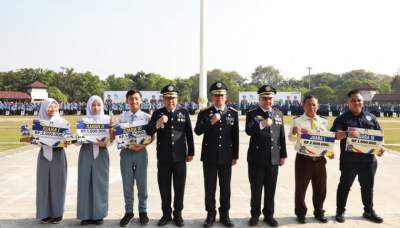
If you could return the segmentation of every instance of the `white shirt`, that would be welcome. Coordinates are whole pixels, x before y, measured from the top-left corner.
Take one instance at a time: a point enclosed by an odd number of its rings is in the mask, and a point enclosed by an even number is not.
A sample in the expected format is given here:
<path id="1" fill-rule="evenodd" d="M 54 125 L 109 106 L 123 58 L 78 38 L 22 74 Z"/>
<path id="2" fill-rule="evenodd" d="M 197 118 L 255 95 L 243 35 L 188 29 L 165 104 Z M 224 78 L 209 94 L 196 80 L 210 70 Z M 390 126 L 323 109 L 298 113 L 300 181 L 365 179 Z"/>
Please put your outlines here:
<path id="1" fill-rule="evenodd" d="M 311 126 L 312 120 L 314 118 L 307 116 L 304 112 L 304 114 L 298 117 L 293 120 L 292 126 L 289 132 L 289 140 L 294 142 L 295 141 L 296 141 L 295 148 L 296 151 L 299 151 L 300 147 L 300 140 L 298 134 L 293 135 L 293 127 L 295 126 L 309 130 L 311 130 Z M 317 115 L 314 119 L 317 121 L 317 129 L 315 130 L 325 131 L 329 131 L 328 128 L 328 121 L 324 118 L 321 117 Z"/>
<path id="2" fill-rule="evenodd" d="M 143 122 L 143 124 L 147 124 L 150 120 L 150 115 L 140 110 L 134 113 L 133 112 L 129 110 L 130 111 L 124 111 L 119 117 L 119 122 L 122 123 L 128 123 L 139 122 Z"/>

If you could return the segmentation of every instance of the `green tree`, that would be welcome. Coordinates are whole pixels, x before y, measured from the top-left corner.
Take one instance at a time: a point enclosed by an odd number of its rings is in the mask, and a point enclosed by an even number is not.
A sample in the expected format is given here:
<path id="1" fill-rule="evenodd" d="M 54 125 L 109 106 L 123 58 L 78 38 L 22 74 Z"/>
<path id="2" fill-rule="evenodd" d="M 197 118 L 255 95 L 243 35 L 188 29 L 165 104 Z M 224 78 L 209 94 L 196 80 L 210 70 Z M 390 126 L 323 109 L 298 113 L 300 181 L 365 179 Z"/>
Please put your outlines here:
<path id="1" fill-rule="evenodd" d="M 128 90 L 134 87 L 134 84 L 132 80 L 128 78 L 122 77 L 117 77 L 114 75 L 110 75 L 105 81 L 107 90 L 121 91 Z"/>
<path id="2" fill-rule="evenodd" d="M 400 92 L 400 75 L 395 75 L 397 76 L 394 76 L 390 84 L 391 85 L 391 89 L 396 92 Z"/>
<path id="3" fill-rule="evenodd" d="M 58 101 L 65 102 L 68 100 L 68 97 L 61 92 L 57 87 L 53 87 L 52 86 L 48 87 L 48 93 L 49 97 L 53 98 Z"/>
<path id="4" fill-rule="evenodd" d="M 335 102 L 336 99 L 335 92 L 333 89 L 327 86 L 319 86 L 321 87 L 316 87 L 310 90 L 307 94 L 311 94 L 317 97 L 319 102 L 319 103 L 323 104 L 324 103 L 330 103 Z"/>
<path id="5" fill-rule="evenodd" d="M 252 79 L 252 83 L 253 83 L 259 87 L 263 85 L 267 84 L 271 85 L 276 88 L 281 84 L 283 80 L 283 76 L 280 73 L 280 71 L 272 66 L 264 66 L 260 65 L 256 67 L 255 72 L 253 72 L 251 77 Z"/>

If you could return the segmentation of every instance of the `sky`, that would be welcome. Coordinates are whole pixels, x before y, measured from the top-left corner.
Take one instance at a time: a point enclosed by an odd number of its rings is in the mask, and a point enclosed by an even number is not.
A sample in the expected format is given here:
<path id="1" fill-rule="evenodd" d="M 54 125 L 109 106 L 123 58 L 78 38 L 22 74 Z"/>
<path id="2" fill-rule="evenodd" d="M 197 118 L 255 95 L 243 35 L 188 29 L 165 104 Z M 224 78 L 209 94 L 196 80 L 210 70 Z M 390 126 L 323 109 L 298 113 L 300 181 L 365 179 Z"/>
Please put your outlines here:
<path id="1" fill-rule="evenodd" d="M 121 76 L 125 73 L 134 73 L 141 71 L 158 73 L 169 78 L 186 77 L 199 73 L 200 33 L 200 0 L 0 0 L 0 71 L 16 70 L 22 68 L 43 68 L 60 71 L 62 67 L 71 67 L 80 72 L 92 71 L 103 79 L 112 74 Z M 235 71 L 248 78 L 258 65 L 271 65 L 279 69 L 285 78 L 300 78 L 308 73 L 307 67 L 312 67 L 311 74 L 323 72 L 342 73 L 356 69 L 364 69 L 378 73 L 394 75 L 400 67 L 400 12 L 400 1 L 396 0 L 205 0 L 206 7 L 205 40 L 205 60 L 208 71 L 216 68 L 228 71 Z"/>

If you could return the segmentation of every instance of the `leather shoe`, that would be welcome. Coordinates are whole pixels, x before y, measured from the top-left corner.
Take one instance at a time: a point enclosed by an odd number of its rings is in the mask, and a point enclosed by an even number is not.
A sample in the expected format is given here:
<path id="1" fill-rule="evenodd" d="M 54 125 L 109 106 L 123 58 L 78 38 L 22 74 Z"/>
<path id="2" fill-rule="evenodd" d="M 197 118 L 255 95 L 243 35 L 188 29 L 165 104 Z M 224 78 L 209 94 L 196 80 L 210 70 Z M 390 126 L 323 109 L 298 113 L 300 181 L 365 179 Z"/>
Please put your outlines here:
<path id="1" fill-rule="evenodd" d="M 149 219 L 146 212 L 140 212 L 139 215 L 139 221 L 142 226 L 147 225 L 149 221 Z"/>
<path id="2" fill-rule="evenodd" d="M 207 216 L 207 217 L 203 224 L 203 227 L 210 227 L 214 224 L 215 220 L 215 214 L 208 213 Z"/>
<path id="3" fill-rule="evenodd" d="M 337 212 L 335 218 L 336 221 L 340 223 L 344 223 L 345 221 L 344 212 Z"/>
<path id="4" fill-rule="evenodd" d="M 97 225 L 101 225 L 105 222 L 104 221 L 103 219 L 99 219 L 95 220 L 92 220 L 92 224 Z"/>
<path id="5" fill-rule="evenodd" d="M 181 215 L 180 214 L 176 214 L 176 216 L 175 214 L 173 220 L 176 226 L 180 227 L 184 226 L 184 221 Z"/>
<path id="6" fill-rule="evenodd" d="M 305 216 L 297 216 L 297 219 L 296 219 L 299 224 L 305 224 L 306 223 L 306 219 Z"/>
<path id="7" fill-rule="evenodd" d="M 375 223 L 381 223 L 383 222 L 383 218 L 382 218 L 375 213 L 375 211 L 373 211 L 370 213 L 364 212 L 363 215 L 363 217 Z"/>
<path id="8" fill-rule="evenodd" d="M 327 223 L 328 221 L 328 219 L 322 214 L 318 215 L 316 215 L 314 216 L 316 220 L 320 221 L 322 223 Z"/>
<path id="9" fill-rule="evenodd" d="M 230 218 L 228 214 L 226 214 L 220 217 L 220 221 L 224 226 L 229 227 L 233 227 L 234 225 L 234 224 Z"/>
<path id="10" fill-rule="evenodd" d="M 272 227 L 276 227 L 278 226 L 278 222 L 272 217 L 265 217 L 264 220 L 268 225 Z"/>
<path id="11" fill-rule="evenodd" d="M 161 226 L 165 226 L 169 221 L 173 221 L 172 220 L 171 216 L 169 216 L 163 215 L 158 222 L 158 224 L 156 225 Z"/>
<path id="12" fill-rule="evenodd" d="M 120 225 L 121 227 L 125 227 L 132 219 L 134 216 L 134 214 L 132 213 L 125 213 L 124 217 L 120 220 Z"/>
<path id="13" fill-rule="evenodd" d="M 255 216 L 252 216 L 249 221 L 248 224 L 249 226 L 253 227 L 258 225 L 259 217 Z"/>

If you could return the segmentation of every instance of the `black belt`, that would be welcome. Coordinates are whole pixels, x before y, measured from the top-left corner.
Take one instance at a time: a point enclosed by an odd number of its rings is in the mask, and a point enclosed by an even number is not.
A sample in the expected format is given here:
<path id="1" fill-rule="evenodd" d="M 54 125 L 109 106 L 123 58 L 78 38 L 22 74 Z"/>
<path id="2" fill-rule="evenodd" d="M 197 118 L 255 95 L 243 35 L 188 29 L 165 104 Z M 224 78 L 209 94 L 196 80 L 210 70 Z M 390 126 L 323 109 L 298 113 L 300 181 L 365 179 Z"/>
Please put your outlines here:
<path id="1" fill-rule="evenodd" d="M 305 155 L 298 153 L 297 152 L 297 156 L 302 157 L 300 158 L 308 159 L 314 161 L 318 161 L 324 159 L 324 156 L 320 156 L 314 157 Z"/>

